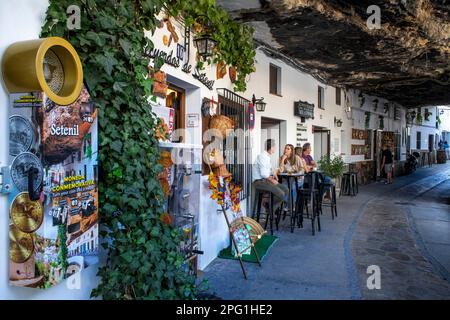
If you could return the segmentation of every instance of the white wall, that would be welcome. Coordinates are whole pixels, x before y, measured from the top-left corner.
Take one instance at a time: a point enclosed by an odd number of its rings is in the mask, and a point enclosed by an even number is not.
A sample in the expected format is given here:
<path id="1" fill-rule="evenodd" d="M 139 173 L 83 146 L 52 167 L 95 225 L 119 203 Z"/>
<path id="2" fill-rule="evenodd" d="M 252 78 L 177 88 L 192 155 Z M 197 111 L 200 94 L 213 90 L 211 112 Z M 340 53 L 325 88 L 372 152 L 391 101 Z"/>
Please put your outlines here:
<path id="1" fill-rule="evenodd" d="M 388 100 L 383 98 L 368 95 L 364 95 L 365 99 L 363 106 L 361 107 L 358 97 L 360 92 L 357 90 L 351 90 L 352 100 L 352 119 L 353 124 L 349 129 L 346 135 L 350 142 L 346 146 L 348 149 L 348 153 L 350 161 L 364 161 L 364 155 L 351 156 L 351 144 L 363 144 L 364 142 L 360 140 L 355 140 L 351 139 L 351 128 L 362 129 L 366 129 L 365 124 L 365 112 L 370 112 L 371 114 L 369 126 L 367 129 L 375 130 L 379 129 L 379 116 L 384 116 L 384 127 L 383 131 L 388 131 L 402 134 L 404 133 L 402 129 L 406 127 L 406 117 L 405 119 L 406 110 L 404 107 L 392 103 Z M 406 144 L 401 143 L 400 152 L 400 160 L 402 161 L 406 159 Z M 400 116 L 399 120 L 394 120 L 394 109 L 396 105 L 399 109 L 399 117 Z M 384 109 L 384 103 L 388 103 L 389 107 L 389 111 L 385 114 Z M 374 100 L 378 98 L 378 106 L 376 112 L 374 109 Z"/>
<path id="2" fill-rule="evenodd" d="M 97 266 L 92 266 L 82 271 L 80 281 L 80 289 L 68 289 L 71 287 L 77 287 L 72 283 L 65 282 L 46 290 L 14 287 L 10 287 L 8 283 L 9 257 L 8 253 L 9 249 L 8 245 L 9 241 L 9 218 L 7 196 L 0 196 L 0 299 L 68 299 L 72 300 L 85 299 L 89 299 L 91 290 L 97 286 Z M 45 12 L 48 5 L 48 0 L 2 0 L 0 3 L 0 57 L 2 56 L 6 48 L 14 42 L 38 38 L 45 16 Z M 9 97 L 2 80 L 2 85 L 0 91 L 0 166 L 6 166 L 8 159 L 8 113 Z"/>
<path id="3" fill-rule="evenodd" d="M 421 132 L 421 146 L 420 150 L 424 150 L 428 150 L 428 146 L 429 134 L 434 136 L 440 132 L 436 127 L 436 119 L 437 107 L 430 106 L 428 107 L 422 107 L 421 110 L 423 120 L 421 125 L 417 123 L 417 115 L 415 119 L 414 118 L 414 123 L 411 129 L 411 150 L 419 150 L 416 148 L 417 138 L 417 132 Z M 430 121 L 426 121 L 424 114 L 426 109 L 433 114 L 429 117 Z M 436 147 L 437 142 L 434 140 L 434 144 Z M 418 112 L 418 109 L 415 110 Z"/>
<path id="4" fill-rule="evenodd" d="M 321 83 L 311 76 L 296 69 L 280 60 L 269 57 L 261 50 L 257 50 L 256 59 L 256 72 L 250 75 L 248 84 L 244 96 L 248 98 L 255 94 L 256 98 L 264 97 L 264 100 L 267 104 L 264 112 L 256 112 L 256 116 L 255 127 L 253 131 L 254 145 L 252 152 L 253 160 L 265 148 L 261 144 L 261 117 L 267 117 L 286 121 L 286 143 L 290 144 L 297 145 L 296 136 L 296 131 L 297 123 L 301 122 L 300 118 L 294 116 L 294 102 L 300 100 L 315 104 L 314 115 L 314 120 L 310 119 L 306 120 L 305 124 L 307 131 L 302 137 L 307 139 L 313 145 L 312 125 L 320 126 L 331 130 L 331 141 L 333 144 L 334 138 L 338 139 L 338 145 L 340 146 L 341 131 L 348 123 L 345 113 L 343 92 L 340 106 L 335 104 L 335 88 Z M 269 64 L 272 63 L 281 68 L 281 96 L 274 95 L 269 93 Z M 325 88 L 325 110 L 317 108 L 318 96 L 318 87 L 319 85 Z M 335 116 L 343 121 L 343 127 L 339 128 L 335 126 L 334 121 Z"/>

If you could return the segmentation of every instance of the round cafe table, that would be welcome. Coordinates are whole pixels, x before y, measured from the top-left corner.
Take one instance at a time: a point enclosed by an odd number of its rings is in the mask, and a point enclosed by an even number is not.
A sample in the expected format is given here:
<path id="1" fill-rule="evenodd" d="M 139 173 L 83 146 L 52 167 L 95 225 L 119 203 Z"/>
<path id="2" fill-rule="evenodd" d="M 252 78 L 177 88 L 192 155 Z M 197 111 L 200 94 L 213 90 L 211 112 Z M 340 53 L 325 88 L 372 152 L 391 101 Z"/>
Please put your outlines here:
<path id="1" fill-rule="evenodd" d="M 283 183 L 283 179 L 287 179 L 289 193 L 288 197 L 289 207 L 288 209 L 290 213 L 291 217 L 293 217 L 293 213 L 294 201 L 292 194 L 292 184 L 291 182 L 294 178 L 296 190 L 298 190 L 298 179 L 303 177 L 305 175 L 301 173 L 278 173 L 278 177 L 279 183 Z"/>

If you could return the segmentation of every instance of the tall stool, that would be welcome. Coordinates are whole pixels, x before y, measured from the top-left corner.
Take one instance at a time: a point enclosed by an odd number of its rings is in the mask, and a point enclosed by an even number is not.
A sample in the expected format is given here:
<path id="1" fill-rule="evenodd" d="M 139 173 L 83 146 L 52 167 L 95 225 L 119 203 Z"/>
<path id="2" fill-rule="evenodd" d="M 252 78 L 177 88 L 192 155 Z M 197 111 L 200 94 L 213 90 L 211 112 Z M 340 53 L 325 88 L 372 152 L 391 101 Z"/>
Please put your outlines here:
<path id="1" fill-rule="evenodd" d="M 311 220 L 312 230 L 312 235 L 315 235 L 315 222 L 317 218 L 317 223 L 318 231 L 321 231 L 320 219 L 321 207 L 320 193 L 319 186 L 319 177 L 317 172 L 312 172 L 305 175 L 304 179 L 304 188 L 299 190 L 298 189 L 295 209 L 295 213 L 291 220 L 291 232 L 293 232 L 296 222 L 298 227 L 303 227 L 304 212 L 304 208 L 306 208 L 306 217 Z M 310 200 L 312 203 L 312 211 L 310 216 L 308 210 L 308 203 Z"/>
<path id="2" fill-rule="evenodd" d="M 330 200 L 329 202 L 325 202 L 320 199 L 320 203 L 321 207 L 329 207 L 331 208 L 332 220 L 334 220 L 334 217 L 337 217 L 336 193 L 336 189 L 335 184 L 331 183 L 321 183 L 320 186 L 320 194 L 323 194 L 323 190 L 327 187 L 331 188 L 330 189 Z"/>
<path id="3" fill-rule="evenodd" d="M 358 189 L 358 183 L 357 174 L 353 172 L 348 172 L 343 174 L 340 195 L 356 196 L 356 193 Z"/>
<path id="4" fill-rule="evenodd" d="M 350 171 L 352 187 L 354 188 L 353 193 L 353 194 L 357 194 L 359 192 L 358 185 L 358 173 L 353 171 L 351 173 Z"/>
<path id="5" fill-rule="evenodd" d="M 261 210 L 261 206 L 263 199 L 269 199 L 269 206 L 268 210 L 265 210 L 266 212 L 265 224 L 264 229 L 267 229 L 268 222 L 270 221 L 270 232 L 272 236 L 273 234 L 273 228 L 274 214 L 275 216 L 273 205 L 274 201 L 272 192 L 256 189 L 254 208 L 256 205 L 256 221 L 259 222 L 260 218 Z M 278 231 L 278 219 L 276 219 L 276 227 Z"/>

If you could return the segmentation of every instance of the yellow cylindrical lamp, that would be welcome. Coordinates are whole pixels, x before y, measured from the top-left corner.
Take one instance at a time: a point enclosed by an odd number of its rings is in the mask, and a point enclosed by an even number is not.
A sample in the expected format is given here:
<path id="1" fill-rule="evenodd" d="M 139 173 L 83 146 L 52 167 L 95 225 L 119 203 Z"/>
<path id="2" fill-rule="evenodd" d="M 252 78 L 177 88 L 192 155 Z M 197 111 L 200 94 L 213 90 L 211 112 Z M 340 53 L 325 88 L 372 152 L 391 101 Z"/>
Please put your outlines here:
<path id="1" fill-rule="evenodd" d="M 9 46 L 4 53 L 2 61 L 2 71 L 3 77 L 7 90 L 11 93 L 21 93 L 37 91 L 44 91 L 47 97 L 59 105 L 68 105 L 74 102 L 80 94 L 83 83 L 83 72 L 81 62 L 77 53 L 71 44 L 63 38 L 57 37 L 49 37 L 40 39 L 17 42 Z"/>

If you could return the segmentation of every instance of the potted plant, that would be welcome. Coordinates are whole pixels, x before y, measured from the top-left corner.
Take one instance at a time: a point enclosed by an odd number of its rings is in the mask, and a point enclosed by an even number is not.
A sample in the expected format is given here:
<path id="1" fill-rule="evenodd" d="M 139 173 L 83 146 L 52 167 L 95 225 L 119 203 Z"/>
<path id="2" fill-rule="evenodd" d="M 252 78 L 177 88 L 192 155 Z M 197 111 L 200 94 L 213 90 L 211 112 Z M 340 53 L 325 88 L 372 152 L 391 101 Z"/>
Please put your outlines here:
<path id="1" fill-rule="evenodd" d="M 341 155 L 332 157 L 331 159 L 329 155 L 324 155 L 319 162 L 320 169 L 324 174 L 328 176 L 332 179 L 336 186 L 336 192 L 340 192 L 341 179 L 344 173 L 345 167 L 344 161 Z"/>
<path id="2" fill-rule="evenodd" d="M 422 114 L 420 112 L 417 116 L 417 122 L 420 126 L 422 124 L 423 120 Z"/>

